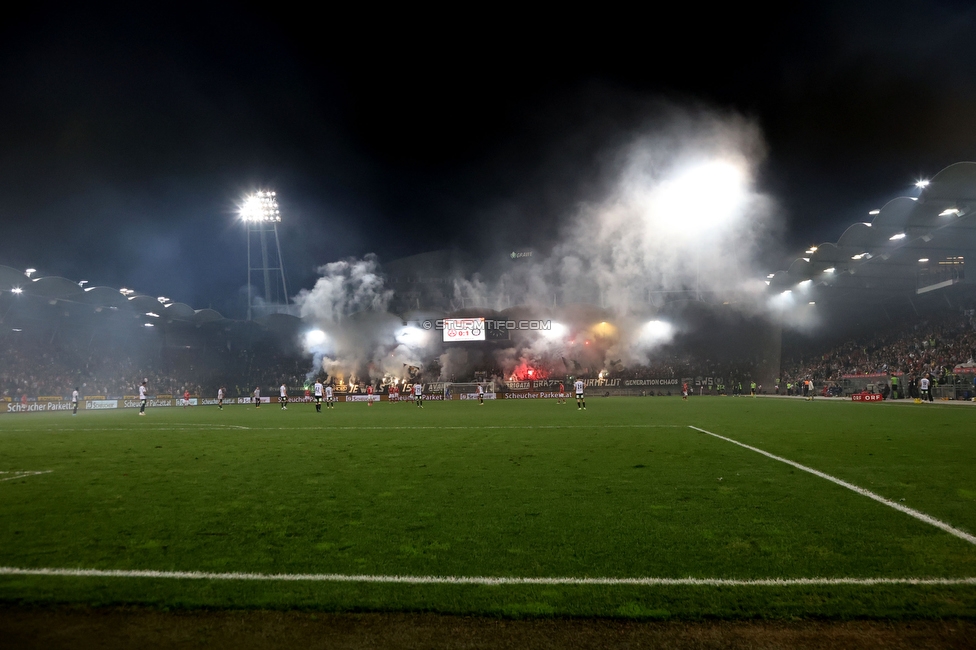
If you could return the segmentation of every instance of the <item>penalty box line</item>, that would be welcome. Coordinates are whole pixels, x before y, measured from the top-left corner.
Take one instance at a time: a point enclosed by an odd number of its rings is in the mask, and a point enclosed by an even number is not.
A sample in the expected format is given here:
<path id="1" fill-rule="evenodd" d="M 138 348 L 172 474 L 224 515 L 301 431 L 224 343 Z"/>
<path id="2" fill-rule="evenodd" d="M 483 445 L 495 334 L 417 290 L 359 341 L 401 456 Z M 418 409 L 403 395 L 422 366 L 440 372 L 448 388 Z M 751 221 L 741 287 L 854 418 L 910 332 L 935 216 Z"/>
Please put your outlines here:
<path id="1" fill-rule="evenodd" d="M 907 585 L 928 586 L 976 586 L 976 578 L 779 578 L 757 579 L 688 578 L 603 578 L 541 577 L 534 578 L 473 576 L 347 575 L 339 574 L 274 574 L 252 573 L 218 573 L 185 571 L 113 570 L 0 567 L 0 576 L 34 576 L 57 577 L 160 579 L 229 581 L 264 581 L 433 585 L 468 585 L 491 586 L 515 585 L 618 586 L 686 586 L 745 587 L 864 586 Z"/>
<path id="2" fill-rule="evenodd" d="M 923 522 L 931 525 L 972 544 L 976 545 L 976 537 L 949 524 L 924 513 L 890 500 L 875 493 L 825 473 L 798 463 L 735 440 L 694 426 L 689 425 L 689 428 L 750 450 L 824 479 L 904 513 Z"/>

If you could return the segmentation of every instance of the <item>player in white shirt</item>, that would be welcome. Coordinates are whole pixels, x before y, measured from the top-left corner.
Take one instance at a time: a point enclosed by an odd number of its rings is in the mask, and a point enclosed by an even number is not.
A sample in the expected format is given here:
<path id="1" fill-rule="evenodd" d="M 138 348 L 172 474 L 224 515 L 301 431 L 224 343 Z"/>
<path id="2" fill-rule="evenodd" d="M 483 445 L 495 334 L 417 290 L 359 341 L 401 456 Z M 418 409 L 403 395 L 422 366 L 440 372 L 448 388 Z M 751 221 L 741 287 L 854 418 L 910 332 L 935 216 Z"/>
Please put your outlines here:
<path id="1" fill-rule="evenodd" d="M 413 387 L 413 392 L 417 407 L 423 408 L 423 387 L 421 383 L 416 383 Z"/>
<path id="2" fill-rule="evenodd" d="M 139 388 L 139 397 L 141 404 L 139 414 L 140 416 L 144 416 L 148 397 L 147 392 L 146 381 L 143 381 Z"/>
<path id="3" fill-rule="evenodd" d="M 258 385 L 253 392 L 253 403 L 255 404 L 255 408 L 260 408 L 260 388 Z"/>
<path id="4" fill-rule="evenodd" d="M 225 394 L 225 391 L 223 387 L 218 389 L 217 399 L 218 401 L 218 406 L 219 410 L 223 410 L 223 402 Z"/>
<path id="5" fill-rule="evenodd" d="M 578 411 L 579 409 L 585 410 L 584 383 L 581 379 L 575 380 L 574 386 L 578 407 Z"/>
<path id="6" fill-rule="evenodd" d="M 281 406 L 281 410 L 287 410 L 288 397 L 286 384 L 282 382 L 282 384 L 279 388 L 280 393 L 279 400 Z"/>
<path id="7" fill-rule="evenodd" d="M 322 383 L 318 380 L 316 380 L 313 390 L 314 394 L 316 412 L 321 413 L 321 404 L 324 392 L 324 388 Z"/>
<path id="8" fill-rule="evenodd" d="M 334 391 L 333 386 L 329 385 L 325 387 L 325 392 L 326 398 L 327 408 L 332 409 L 334 404 Z"/>
<path id="9" fill-rule="evenodd" d="M 478 391 L 479 405 L 484 405 L 484 389 L 483 385 L 479 383 L 478 386 Z"/>
<path id="10" fill-rule="evenodd" d="M 78 410 L 79 392 L 77 387 L 73 390 L 71 399 L 73 411 L 72 415 L 76 415 Z"/>
<path id="11" fill-rule="evenodd" d="M 930 381 L 928 376 L 924 376 L 920 379 L 919 386 L 920 398 L 922 402 L 928 401 L 932 401 L 931 396 L 930 385 Z"/>

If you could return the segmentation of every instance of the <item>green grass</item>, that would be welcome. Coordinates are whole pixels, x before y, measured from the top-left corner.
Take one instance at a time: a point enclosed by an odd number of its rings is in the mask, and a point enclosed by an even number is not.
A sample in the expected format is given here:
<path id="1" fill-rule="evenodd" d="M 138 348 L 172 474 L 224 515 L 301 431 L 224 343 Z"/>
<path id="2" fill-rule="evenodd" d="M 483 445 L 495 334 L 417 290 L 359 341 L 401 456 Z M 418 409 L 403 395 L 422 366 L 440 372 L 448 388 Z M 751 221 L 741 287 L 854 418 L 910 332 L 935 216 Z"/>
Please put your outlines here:
<path id="1" fill-rule="evenodd" d="M 52 470 L 47 474 L 0 482 L 0 566 L 230 572 L 549 577 L 801 578 L 806 577 L 976 577 L 976 546 L 827 481 L 687 427 L 697 426 L 789 458 L 976 533 L 976 445 L 971 408 L 760 399 L 590 398 L 587 412 L 548 401 L 428 403 L 423 411 L 406 404 L 345 404 L 317 415 L 311 405 L 293 404 L 286 413 L 273 406 L 177 409 L 66 414 L 6 415 L 0 418 L 0 470 Z M 143 603 L 167 607 L 293 607 L 332 610 L 434 611 L 483 614 L 650 617 L 971 617 L 976 615 L 976 586 L 710 587 L 402 585 L 2 576 L 0 602 Z"/>

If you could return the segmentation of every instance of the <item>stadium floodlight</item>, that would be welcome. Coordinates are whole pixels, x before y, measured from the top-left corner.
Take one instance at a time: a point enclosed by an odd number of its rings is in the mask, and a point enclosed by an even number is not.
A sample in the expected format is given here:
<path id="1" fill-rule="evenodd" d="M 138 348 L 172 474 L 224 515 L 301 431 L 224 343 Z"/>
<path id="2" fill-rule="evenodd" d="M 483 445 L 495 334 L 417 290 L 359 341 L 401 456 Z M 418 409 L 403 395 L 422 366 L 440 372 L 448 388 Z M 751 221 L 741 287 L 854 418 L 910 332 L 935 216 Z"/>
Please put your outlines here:
<path id="1" fill-rule="evenodd" d="M 164 303 L 170 302 L 170 299 L 166 297 L 161 296 L 156 299 L 162 304 L 166 304 Z"/>
<path id="2" fill-rule="evenodd" d="M 815 301 L 811 301 L 807 304 L 810 305 L 811 305 L 811 306 L 816 304 Z"/>
<path id="3" fill-rule="evenodd" d="M 894 235 L 889 238 L 889 241 L 894 241 L 898 240 L 903 239 L 906 237 L 906 233 L 899 233 Z"/>
<path id="4" fill-rule="evenodd" d="M 921 258 L 917 261 L 920 263 L 925 263 L 929 262 L 929 258 Z"/>
<path id="5" fill-rule="evenodd" d="M 36 269 L 32 268 L 29 268 L 25 270 L 25 274 L 29 277 L 34 273 L 36 273 Z"/>
<path id="6" fill-rule="evenodd" d="M 942 217 L 945 216 L 958 216 L 962 213 L 959 209 L 955 208 L 948 208 L 940 213 L 938 216 Z"/>
<path id="7" fill-rule="evenodd" d="M 161 317 L 159 315 L 152 312 L 148 312 L 144 315 L 156 318 L 157 318 Z"/>
<path id="8" fill-rule="evenodd" d="M 275 192 L 259 191 L 247 197 L 240 209 L 240 216 L 244 221 L 261 222 L 280 222 L 281 218 Z"/>
<path id="9" fill-rule="evenodd" d="M 78 285 L 83 288 L 85 287 L 83 286 L 89 282 L 89 281 L 86 280 L 82 280 L 78 282 Z"/>
<path id="10" fill-rule="evenodd" d="M 768 279 L 772 279 L 775 275 L 775 273 L 771 273 L 766 276 L 767 278 Z"/>
<path id="11" fill-rule="evenodd" d="M 880 209 L 874 209 L 870 211 L 869 212 L 868 214 L 872 216 L 880 214 Z"/>
<path id="12" fill-rule="evenodd" d="M 923 189 L 930 185 L 930 181 L 926 179 L 919 179 L 915 184 L 916 188 Z"/>
<path id="13" fill-rule="evenodd" d="M 798 286 L 801 287 L 805 288 L 809 287 L 812 283 L 812 279 L 808 279 L 798 283 Z"/>
<path id="14" fill-rule="evenodd" d="M 873 224 L 869 222 L 863 222 L 861 223 L 867 227 L 873 227 Z"/>
<path id="15" fill-rule="evenodd" d="M 780 294 L 784 296 L 792 294 L 792 290 L 785 290 Z"/>
<path id="16" fill-rule="evenodd" d="M 120 291 L 124 296 L 128 296 L 133 293 L 134 293 L 134 290 L 129 289 L 125 288 L 121 288 Z"/>
<path id="17" fill-rule="evenodd" d="M 23 290 L 19 287 L 13 287 L 11 290 L 12 293 L 17 294 L 21 294 Z"/>
<path id="18" fill-rule="evenodd" d="M 262 309 L 274 313 L 286 313 L 289 300 L 283 266 L 283 261 L 277 227 L 282 220 L 275 192 L 262 190 L 246 197 L 240 209 L 240 216 L 247 229 L 248 292 L 247 297 L 247 320 L 252 320 L 252 311 L 254 300 L 252 292 L 252 277 L 254 273 L 260 273 L 263 280 L 264 295 Z M 260 259 L 256 255 L 252 260 L 252 232 L 255 236 Z M 270 237 L 274 237 L 274 248 L 271 247 Z"/>
<path id="19" fill-rule="evenodd" d="M 804 260 L 803 261 L 808 263 L 810 262 L 810 258 L 808 257 L 804 257 L 800 259 Z"/>
<path id="20" fill-rule="evenodd" d="M 147 327 L 154 327 L 154 324 L 150 323 L 145 323 L 144 326 Z"/>
<path id="21" fill-rule="evenodd" d="M 836 269 L 833 267 L 829 267 L 831 268 L 824 269 L 824 273 L 834 273 Z"/>

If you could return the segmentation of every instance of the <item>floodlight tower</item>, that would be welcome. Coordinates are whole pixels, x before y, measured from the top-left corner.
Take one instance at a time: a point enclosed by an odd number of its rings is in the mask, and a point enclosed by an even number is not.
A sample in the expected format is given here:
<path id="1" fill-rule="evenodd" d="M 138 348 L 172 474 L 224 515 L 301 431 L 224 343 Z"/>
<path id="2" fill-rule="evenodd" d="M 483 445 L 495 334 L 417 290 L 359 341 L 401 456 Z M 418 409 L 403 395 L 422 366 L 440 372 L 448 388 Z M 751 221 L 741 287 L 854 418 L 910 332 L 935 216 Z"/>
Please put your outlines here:
<path id="1" fill-rule="evenodd" d="M 259 191 L 245 198 L 240 214 L 247 230 L 248 292 L 247 320 L 252 320 L 252 277 L 255 272 L 262 273 L 265 306 L 267 310 L 273 313 L 279 313 L 287 310 L 288 297 L 277 227 L 281 220 L 275 191 Z M 257 259 L 257 255 L 252 256 L 252 249 L 257 242 L 260 247 L 260 264 Z M 270 248 L 270 240 L 273 235 L 275 248 Z"/>

